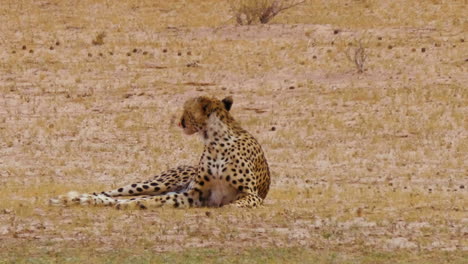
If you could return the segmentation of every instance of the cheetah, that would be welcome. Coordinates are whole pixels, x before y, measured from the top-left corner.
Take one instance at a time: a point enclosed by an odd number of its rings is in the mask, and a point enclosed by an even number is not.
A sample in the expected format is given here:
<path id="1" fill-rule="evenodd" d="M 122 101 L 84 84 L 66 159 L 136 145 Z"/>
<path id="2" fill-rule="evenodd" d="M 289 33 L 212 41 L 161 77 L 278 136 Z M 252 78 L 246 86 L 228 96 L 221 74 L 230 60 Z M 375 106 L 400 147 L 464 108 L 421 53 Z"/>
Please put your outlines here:
<path id="1" fill-rule="evenodd" d="M 69 205 L 73 204 L 114 206 L 119 209 L 126 208 L 138 208 L 143 209 L 161 207 L 187 208 L 192 207 L 220 207 L 225 205 L 251 208 L 260 206 L 267 195 L 270 185 L 270 173 L 268 164 L 259 142 L 236 122 L 230 113 L 233 102 L 232 97 L 227 97 L 222 100 L 204 96 L 189 99 L 185 102 L 179 124 L 185 134 L 190 135 L 198 133 L 204 144 L 204 149 L 199 162 L 197 166 L 180 166 L 162 173 L 147 181 L 132 184 L 113 190 L 96 194 L 81 194 L 74 192 L 50 200 L 51 205 Z M 137 196 L 130 199 L 117 199 L 118 196 Z"/>

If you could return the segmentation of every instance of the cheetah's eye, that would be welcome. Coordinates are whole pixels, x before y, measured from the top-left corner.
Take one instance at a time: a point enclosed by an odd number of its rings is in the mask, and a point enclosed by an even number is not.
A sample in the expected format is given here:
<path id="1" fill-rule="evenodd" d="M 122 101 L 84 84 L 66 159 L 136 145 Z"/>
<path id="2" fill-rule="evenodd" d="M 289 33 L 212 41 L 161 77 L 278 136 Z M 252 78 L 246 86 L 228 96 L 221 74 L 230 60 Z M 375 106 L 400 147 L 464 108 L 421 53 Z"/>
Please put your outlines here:
<path id="1" fill-rule="evenodd" d="M 181 120 L 181 124 L 182 128 L 186 128 L 185 122 L 185 118 L 182 118 Z"/>

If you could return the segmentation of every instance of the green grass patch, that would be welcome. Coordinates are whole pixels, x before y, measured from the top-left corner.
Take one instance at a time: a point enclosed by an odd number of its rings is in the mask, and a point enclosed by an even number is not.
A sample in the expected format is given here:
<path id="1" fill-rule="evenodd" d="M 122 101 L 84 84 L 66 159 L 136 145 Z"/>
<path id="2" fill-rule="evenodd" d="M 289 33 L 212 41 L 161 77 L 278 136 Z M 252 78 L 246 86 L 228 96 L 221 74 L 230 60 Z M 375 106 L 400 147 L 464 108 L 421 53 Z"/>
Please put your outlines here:
<path id="1" fill-rule="evenodd" d="M 84 249 L 67 249 L 57 252 L 46 251 L 37 249 L 25 249 L 15 248 L 13 251 L 0 253 L 0 263 L 120 263 L 124 264 L 163 263 L 258 263 L 358 263 L 364 264 L 369 263 L 452 263 L 464 263 L 468 257 L 467 252 L 460 251 L 452 252 L 424 252 L 414 253 L 405 251 L 397 252 L 376 252 L 372 251 L 352 253 L 318 250 L 307 248 L 258 248 L 245 250 L 225 249 L 190 249 L 179 252 L 160 252 L 147 250 L 139 252 L 129 249 L 105 252 L 96 252 L 92 248 Z"/>

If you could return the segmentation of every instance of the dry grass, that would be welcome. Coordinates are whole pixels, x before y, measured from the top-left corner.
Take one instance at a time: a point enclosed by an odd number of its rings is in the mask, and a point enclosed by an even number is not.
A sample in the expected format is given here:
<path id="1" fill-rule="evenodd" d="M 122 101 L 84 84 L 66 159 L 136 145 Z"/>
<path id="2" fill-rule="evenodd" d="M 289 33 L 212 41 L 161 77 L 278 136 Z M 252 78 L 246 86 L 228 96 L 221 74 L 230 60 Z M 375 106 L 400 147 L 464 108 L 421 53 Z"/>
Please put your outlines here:
<path id="1" fill-rule="evenodd" d="M 86 0 L 70 3 L 63 1 L 5 1 L 0 7 L 0 194 L 0 263 L 129 262 L 189 262 L 282 263 L 285 259 L 298 263 L 462 263 L 467 259 L 467 206 L 468 114 L 466 20 L 463 15 L 464 1 L 324 1 L 308 2 L 274 18 L 271 25 L 240 27 L 229 25 L 219 27 L 229 16 L 229 3 L 221 1 L 135 1 L 115 2 Z M 189 97 L 203 94 L 234 97 L 233 114 L 263 145 L 273 173 L 273 184 L 264 208 L 253 210 L 212 209 L 131 211 L 118 211 L 108 208 L 50 208 L 46 204 L 47 199 L 70 190 L 97 191 L 144 179 L 169 167 L 196 163 L 202 146 L 198 138 L 184 136 L 176 125 L 182 103 Z M 365 33 L 367 58 L 364 73 L 356 75 L 355 66 L 345 57 L 349 43 Z M 101 32 L 106 32 L 101 45 L 92 45 Z"/>
<path id="2" fill-rule="evenodd" d="M 350 61 L 355 64 L 356 70 L 357 68 L 357 73 L 363 73 L 365 69 L 364 68 L 365 63 L 367 59 L 366 48 L 363 44 L 362 39 L 356 41 L 356 47 L 353 48 L 349 47 L 346 54 L 349 61 Z"/>
<path id="3" fill-rule="evenodd" d="M 236 23 L 240 25 L 248 25 L 260 23 L 265 24 L 269 22 L 280 13 L 304 3 L 305 1 L 296 2 L 298 1 L 275 0 L 258 0 L 254 1 L 250 0 L 235 0 L 230 2 L 231 8 L 233 15 L 236 19 Z"/>

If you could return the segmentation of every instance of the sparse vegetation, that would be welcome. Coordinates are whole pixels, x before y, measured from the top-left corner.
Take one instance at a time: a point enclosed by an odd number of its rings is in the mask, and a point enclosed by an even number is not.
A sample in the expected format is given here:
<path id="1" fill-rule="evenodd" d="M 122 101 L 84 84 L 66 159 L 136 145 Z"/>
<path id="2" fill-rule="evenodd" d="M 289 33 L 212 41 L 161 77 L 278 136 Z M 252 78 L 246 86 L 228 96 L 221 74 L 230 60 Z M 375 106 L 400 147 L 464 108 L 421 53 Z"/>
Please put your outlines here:
<path id="1" fill-rule="evenodd" d="M 104 43 L 104 38 L 106 37 L 106 33 L 104 32 L 99 32 L 96 36 L 92 41 L 92 44 L 95 45 L 103 45 Z"/>
<path id="2" fill-rule="evenodd" d="M 229 2 L 212 0 L 176 1 L 143 0 L 117 1 L 108 6 L 105 1 L 24 1 L 4 0 L 0 6 L 3 50 L 0 63 L 0 263 L 151 263 L 155 262 L 190 263 L 465 263 L 467 258 L 466 223 L 466 162 L 468 155 L 466 120 L 467 115 L 465 9 L 463 0 L 441 1 L 308 1 L 274 18 L 275 24 L 249 27 L 226 26 L 214 31 L 229 15 Z M 71 191 L 94 192 L 141 180 L 175 165 L 196 163 L 203 148 L 197 138 L 183 135 L 177 125 L 181 104 L 187 97 L 204 94 L 220 97 L 233 95 L 233 114 L 262 144 L 271 167 L 273 183 L 264 208 L 253 210 L 219 209 L 120 211 L 109 208 L 56 208 L 47 206 L 47 199 Z M 345 53 L 349 43 L 366 33 L 362 43 L 369 58 L 364 64 L 365 74 L 352 74 Z M 106 29 L 105 45 L 91 45 L 97 29 Z"/>
<path id="3" fill-rule="evenodd" d="M 277 0 L 231 0 L 231 9 L 235 17 L 237 24 L 242 25 L 249 25 L 257 23 L 265 24 L 267 23 L 281 12 L 286 10 L 297 6 L 304 3 L 305 1 Z"/>
<path id="4" fill-rule="evenodd" d="M 364 65 L 367 59 L 367 53 L 366 48 L 363 44 L 363 41 L 364 40 L 360 39 L 354 42 L 356 42 L 356 47 L 351 47 L 350 45 L 346 51 L 346 56 L 348 60 L 354 64 L 356 68 L 358 73 L 363 73 L 364 71 Z"/>

